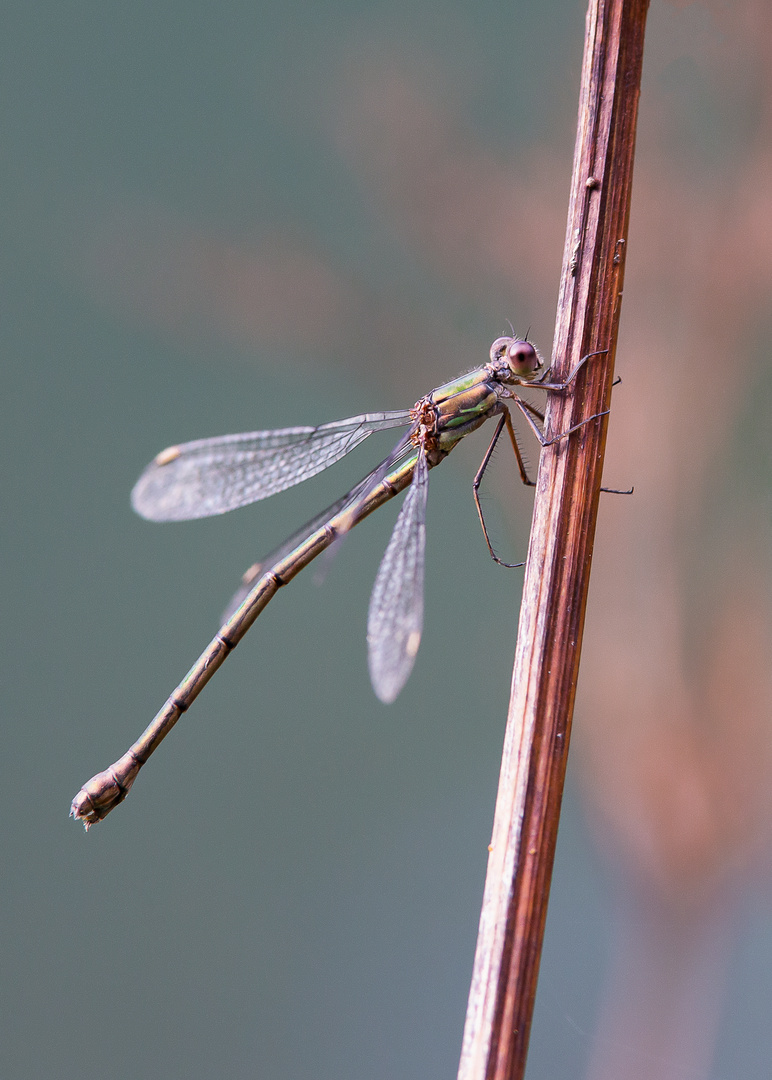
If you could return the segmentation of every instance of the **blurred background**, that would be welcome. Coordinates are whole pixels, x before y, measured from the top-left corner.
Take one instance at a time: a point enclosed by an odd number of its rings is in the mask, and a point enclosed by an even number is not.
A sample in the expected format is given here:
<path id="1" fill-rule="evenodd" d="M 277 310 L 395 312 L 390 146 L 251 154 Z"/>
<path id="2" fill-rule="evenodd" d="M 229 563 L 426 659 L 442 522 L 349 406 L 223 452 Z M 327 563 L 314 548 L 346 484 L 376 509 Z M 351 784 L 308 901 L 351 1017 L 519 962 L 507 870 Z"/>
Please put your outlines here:
<path id="1" fill-rule="evenodd" d="M 510 320 L 549 354 L 565 226 L 584 26 L 584 0 L 415 2 L 93 3 L 6 4 L 2 22 L 2 384 L 3 836 L 0 1071 L 3 1077 L 348 1078 L 423 1080 L 455 1076 L 487 857 L 522 578 L 491 563 L 469 491 L 487 436 L 467 440 L 430 479 L 425 636 L 411 680 L 394 706 L 382 707 L 369 688 L 365 648 L 366 602 L 397 508 L 387 507 L 354 531 L 320 585 L 309 571 L 278 597 L 138 780 L 127 803 L 87 836 L 66 815 L 79 785 L 126 750 L 203 648 L 245 568 L 358 479 L 390 445 L 371 442 L 313 483 L 222 519 L 159 527 L 133 517 L 127 495 L 145 463 L 168 443 L 232 431 L 323 422 L 362 411 L 399 408 L 483 358 Z M 529 1062 L 529 1078 L 766 1078 L 772 1053 L 772 535 L 772 364 L 772 12 L 767 1 L 654 3 L 649 17 L 625 293 L 605 480 L 636 495 L 602 499 L 572 750 Z M 491 529 L 504 557 L 525 554 L 532 502 L 503 451 L 485 491 Z"/>

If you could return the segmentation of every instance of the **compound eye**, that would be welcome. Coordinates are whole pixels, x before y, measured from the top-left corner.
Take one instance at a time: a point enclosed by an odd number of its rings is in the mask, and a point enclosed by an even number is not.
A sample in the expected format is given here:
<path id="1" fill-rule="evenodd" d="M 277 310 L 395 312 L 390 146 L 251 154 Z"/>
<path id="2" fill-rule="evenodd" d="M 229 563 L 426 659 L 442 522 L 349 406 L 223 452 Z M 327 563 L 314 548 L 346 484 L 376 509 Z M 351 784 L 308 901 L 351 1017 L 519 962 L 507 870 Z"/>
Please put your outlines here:
<path id="1" fill-rule="evenodd" d="M 500 337 L 494 341 L 490 348 L 490 360 L 494 362 L 502 358 L 505 354 L 513 339 L 509 337 Z"/>
<path id="2" fill-rule="evenodd" d="M 521 377 L 530 377 L 540 368 L 541 364 L 538 354 L 531 343 L 521 340 L 514 340 L 509 344 L 506 354 L 508 363 L 514 374 Z"/>

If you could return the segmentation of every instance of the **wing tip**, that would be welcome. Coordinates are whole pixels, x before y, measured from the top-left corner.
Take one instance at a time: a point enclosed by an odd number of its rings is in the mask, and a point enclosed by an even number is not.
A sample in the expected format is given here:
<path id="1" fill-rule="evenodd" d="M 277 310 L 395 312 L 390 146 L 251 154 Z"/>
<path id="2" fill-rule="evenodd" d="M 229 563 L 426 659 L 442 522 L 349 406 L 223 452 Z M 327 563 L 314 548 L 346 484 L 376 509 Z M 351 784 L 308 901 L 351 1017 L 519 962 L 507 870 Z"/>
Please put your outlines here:
<path id="1" fill-rule="evenodd" d="M 152 465 L 158 467 L 162 467 L 177 459 L 181 453 L 181 447 L 177 444 L 168 447 L 158 453 L 153 460 Z"/>

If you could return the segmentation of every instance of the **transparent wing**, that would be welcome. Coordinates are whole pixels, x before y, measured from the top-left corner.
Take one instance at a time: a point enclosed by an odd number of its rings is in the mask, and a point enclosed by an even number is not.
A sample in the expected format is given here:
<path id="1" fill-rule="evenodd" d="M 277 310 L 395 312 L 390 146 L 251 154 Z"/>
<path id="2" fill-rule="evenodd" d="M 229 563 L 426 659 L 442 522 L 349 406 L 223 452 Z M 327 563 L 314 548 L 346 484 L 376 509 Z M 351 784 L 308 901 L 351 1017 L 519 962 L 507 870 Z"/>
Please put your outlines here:
<path id="1" fill-rule="evenodd" d="M 412 481 L 378 571 L 369 606 L 367 635 L 371 681 L 376 694 L 385 704 L 395 700 L 410 675 L 418 649 L 422 632 L 425 541 L 425 519 L 428 489 L 428 467 L 424 450 L 420 447 Z"/>
<path id="2" fill-rule="evenodd" d="M 223 613 L 222 622 L 227 622 L 244 600 L 262 573 L 274 566 L 288 555 L 322 525 L 348 507 L 352 507 L 352 517 L 338 526 L 342 533 L 324 554 L 329 555 L 342 541 L 345 530 L 351 527 L 356 519 L 354 511 L 364 497 L 382 480 L 397 461 L 413 449 L 409 434 L 399 440 L 389 455 L 373 470 L 344 495 L 311 519 L 269 554 L 249 568 L 242 577 L 241 584 Z"/>
<path id="3" fill-rule="evenodd" d="M 283 559 L 302 543 L 323 524 L 342 510 L 351 502 L 356 500 L 369 483 L 371 475 L 368 475 L 346 494 L 310 520 L 258 563 L 253 564 L 243 575 L 241 585 L 231 599 L 221 618 L 222 623 L 226 623 L 241 605 L 262 573 Z"/>
<path id="4" fill-rule="evenodd" d="M 141 516 L 154 521 L 186 520 L 219 514 L 268 497 L 319 473 L 347 454 L 374 432 L 410 424 L 409 411 L 365 414 L 316 427 L 298 427 L 231 435 L 189 442 L 163 450 L 145 470 L 132 491 L 132 506 Z"/>
<path id="5" fill-rule="evenodd" d="M 412 441 L 412 435 L 416 425 L 412 425 L 410 430 L 401 438 L 388 456 L 362 481 L 361 487 L 356 494 L 363 499 L 380 484 L 389 472 L 399 460 L 415 450 Z M 356 518 L 356 506 L 359 499 L 351 500 L 351 506 L 349 511 L 344 517 L 340 524 L 341 533 L 345 533 L 354 525 Z"/>

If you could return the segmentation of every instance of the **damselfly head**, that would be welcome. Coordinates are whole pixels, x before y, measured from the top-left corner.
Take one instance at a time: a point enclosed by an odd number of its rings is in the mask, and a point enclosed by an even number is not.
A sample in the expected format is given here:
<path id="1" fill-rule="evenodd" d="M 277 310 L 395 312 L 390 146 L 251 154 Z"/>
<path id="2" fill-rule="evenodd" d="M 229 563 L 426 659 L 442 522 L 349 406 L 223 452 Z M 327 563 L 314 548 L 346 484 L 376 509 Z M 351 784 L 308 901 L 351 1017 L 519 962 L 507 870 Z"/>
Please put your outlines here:
<path id="1" fill-rule="evenodd" d="M 490 351 L 491 362 L 495 362 L 504 359 L 516 381 L 524 380 L 529 382 L 539 375 L 543 367 L 543 360 L 534 346 L 529 341 L 513 337 L 502 337 L 493 342 Z"/>

